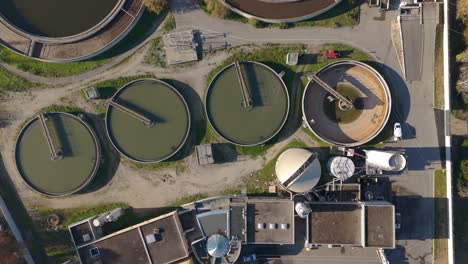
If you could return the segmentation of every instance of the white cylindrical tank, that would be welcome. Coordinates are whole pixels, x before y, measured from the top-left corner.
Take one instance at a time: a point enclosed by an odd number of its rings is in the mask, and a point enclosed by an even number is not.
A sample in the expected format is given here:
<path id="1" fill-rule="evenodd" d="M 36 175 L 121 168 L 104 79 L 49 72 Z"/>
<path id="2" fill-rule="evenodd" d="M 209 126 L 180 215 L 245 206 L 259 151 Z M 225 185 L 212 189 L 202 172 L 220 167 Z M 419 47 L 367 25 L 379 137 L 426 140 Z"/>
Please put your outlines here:
<path id="1" fill-rule="evenodd" d="M 364 150 L 366 154 L 366 162 L 367 166 L 380 169 L 387 171 L 399 171 L 403 170 L 406 166 L 406 158 L 402 155 L 397 153 L 389 152 L 374 150 Z"/>
<path id="2" fill-rule="evenodd" d="M 320 179 L 321 173 L 321 166 L 316 154 L 305 149 L 295 148 L 291 148 L 282 153 L 278 158 L 276 162 L 275 169 L 276 175 L 278 180 L 284 188 L 292 192 L 301 193 L 309 190 L 316 186 Z"/>
<path id="3" fill-rule="evenodd" d="M 102 215 L 101 215 L 97 217 L 93 220 L 93 224 L 95 227 L 99 227 L 103 225 L 107 222 L 106 219 L 106 215 L 104 214 Z"/>
<path id="4" fill-rule="evenodd" d="M 330 158 L 327 164 L 330 174 L 339 179 L 340 179 L 344 180 L 349 178 L 354 175 L 355 171 L 355 164 L 350 158 L 341 156 L 336 156 L 331 158 Z"/>
<path id="5" fill-rule="evenodd" d="M 308 214 L 312 211 L 310 207 L 310 206 L 303 202 L 297 202 L 295 206 L 296 214 L 297 212 L 298 216 L 302 218 L 306 218 Z"/>

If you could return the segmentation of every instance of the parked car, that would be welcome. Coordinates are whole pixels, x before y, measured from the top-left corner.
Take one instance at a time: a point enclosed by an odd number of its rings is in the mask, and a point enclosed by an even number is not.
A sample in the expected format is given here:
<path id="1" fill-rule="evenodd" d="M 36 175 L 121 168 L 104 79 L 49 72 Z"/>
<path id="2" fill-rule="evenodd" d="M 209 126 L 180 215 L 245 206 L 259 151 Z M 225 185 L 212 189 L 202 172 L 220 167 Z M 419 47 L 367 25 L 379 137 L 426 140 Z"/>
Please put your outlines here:
<path id="1" fill-rule="evenodd" d="M 244 263 L 249 262 L 255 261 L 256 259 L 256 254 L 253 254 L 249 255 L 243 256 L 243 261 Z"/>
<path id="2" fill-rule="evenodd" d="M 402 128 L 400 123 L 398 122 L 397 121 L 394 125 L 394 136 L 395 140 L 403 139 L 402 138 Z"/>
<path id="3" fill-rule="evenodd" d="M 401 214 L 400 212 L 396 212 L 395 215 L 395 229 L 398 230 L 401 228 Z"/>

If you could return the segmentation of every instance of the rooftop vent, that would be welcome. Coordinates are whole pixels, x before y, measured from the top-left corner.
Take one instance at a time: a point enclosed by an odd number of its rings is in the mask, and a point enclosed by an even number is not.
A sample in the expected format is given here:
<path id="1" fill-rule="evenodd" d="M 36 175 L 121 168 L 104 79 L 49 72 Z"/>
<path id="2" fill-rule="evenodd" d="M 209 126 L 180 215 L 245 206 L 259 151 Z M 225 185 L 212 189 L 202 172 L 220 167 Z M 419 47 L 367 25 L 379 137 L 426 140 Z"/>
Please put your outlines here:
<path id="1" fill-rule="evenodd" d="M 92 248 L 89 250 L 89 252 L 91 256 L 91 257 L 95 257 L 100 255 L 100 252 L 98 248 L 96 247 Z"/>
<path id="2" fill-rule="evenodd" d="M 281 229 L 284 230 L 290 229 L 289 228 L 289 224 L 285 223 L 282 223 L 281 225 Z"/>
<path id="3" fill-rule="evenodd" d="M 258 229 L 261 230 L 265 229 L 266 228 L 266 224 L 264 223 L 258 223 L 257 226 Z"/>
<path id="4" fill-rule="evenodd" d="M 269 225 L 269 229 L 273 229 L 271 230 L 276 229 L 277 229 L 277 224 L 275 223 L 270 223 Z"/>

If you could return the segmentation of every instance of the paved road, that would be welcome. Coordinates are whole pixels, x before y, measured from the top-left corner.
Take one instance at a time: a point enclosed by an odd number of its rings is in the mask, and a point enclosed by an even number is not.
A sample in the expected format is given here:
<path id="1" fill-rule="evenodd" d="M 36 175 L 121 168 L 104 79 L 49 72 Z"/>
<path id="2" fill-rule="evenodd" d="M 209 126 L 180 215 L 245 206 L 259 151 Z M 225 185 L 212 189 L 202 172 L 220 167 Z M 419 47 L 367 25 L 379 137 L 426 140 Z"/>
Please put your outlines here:
<path id="1" fill-rule="evenodd" d="M 403 175 L 392 177 L 394 188 L 400 196 L 396 200 L 397 208 L 405 209 L 403 220 L 404 227 L 399 235 L 398 248 L 387 252 L 394 263 L 432 263 L 433 211 L 433 168 L 440 167 L 440 159 L 435 118 L 433 107 L 433 55 L 435 35 L 434 19 L 428 17 L 423 29 L 425 33 L 422 39 L 424 47 L 422 54 L 418 56 L 423 58 L 419 81 L 405 82 L 391 41 L 390 26 L 390 20 L 396 16 L 396 11 L 386 12 L 384 17 L 375 9 L 371 9 L 363 5 L 360 24 L 356 27 L 335 29 L 323 28 L 295 28 L 287 30 L 275 29 L 257 29 L 247 25 L 230 21 L 216 19 L 207 15 L 193 4 L 191 0 L 172 0 L 171 6 L 176 18 L 177 28 L 182 29 L 190 28 L 216 32 L 225 32 L 232 45 L 247 43 L 297 43 L 316 44 L 330 42 L 340 42 L 355 46 L 371 54 L 378 62 L 382 63 L 382 69 L 392 91 L 394 118 L 403 124 L 405 139 L 388 147 L 405 150 L 409 163 L 409 169 Z M 434 13 L 434 6 L 431 2 L 423 10 L 429 14 Z M 347 259 L 346 254 L 338 257 L 342 263 L 353 263 L 351 259 Z"/>
<path id="2" fill-rule="evenodd" d="M 423 29 L 423 25 L 421 22 L 421 13 L 417 15 L 409 15 L 401 17 L 401 27 L 403 43 L 404 55 L 405 66 L 406 72 L 406 79 L 410 81 L 420 81 L 422 76 L 422 57 L 424 49 L 424 44 L 423 40 L 424 34 Z"/>

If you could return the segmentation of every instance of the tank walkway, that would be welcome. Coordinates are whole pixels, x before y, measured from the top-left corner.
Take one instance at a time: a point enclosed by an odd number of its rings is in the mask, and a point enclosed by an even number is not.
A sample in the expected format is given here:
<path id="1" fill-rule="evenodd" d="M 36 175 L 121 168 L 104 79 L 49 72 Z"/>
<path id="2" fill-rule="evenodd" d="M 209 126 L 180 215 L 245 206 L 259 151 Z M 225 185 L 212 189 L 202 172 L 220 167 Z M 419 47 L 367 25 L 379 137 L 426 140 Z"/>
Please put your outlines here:
<path id="1" fill-rule="evenodd" d="M 43 113 L 41 112 L 38 116 L 38 118 L 40 122 L 42 128 L 43 134 L 46 140 L 49 150 L 51 159 L 54 160 L 60 159 L 63 157 L 62 152 L 60 149 L 57 150 L 54 145 L 52 139 L 50 135 L 50 132 L 47 126 L 45 117 Z"/>
<path id="2" fill-rule="evenodd" d="M 239 61 L 235 61 L 235 68 L 238 79 L 240 85 L 242 96 L 242 100 L 241 104 L 243 108 L 252 108 L 253 106 L 253 99 L 252 99 L 248 88 L 243 77 L 241 70 Z"/>
<path id="3" fill-rule="evenodd" d="M 307 77 L 311 76 L 310 77 L 310 79 L 317 83 L 317 84 L 323 88 L 342 103 L 343 104 L 345 109 L 351 109 L 353 106 L 352 102 L 338 92 L 327 84 L 327 83 L 322 80 L 317 76 L 313 74 L 312 74 Z"/>
<path id="4" fill-rule="evenodd" d="M 145 126 L 149 126 L 149 127 L 154 125 L 154 122 L 150 119 L 139 113 L 120 104 L 110 99 L 109 104 L 110 105 L 129 115 L 142 122 Z"/>

